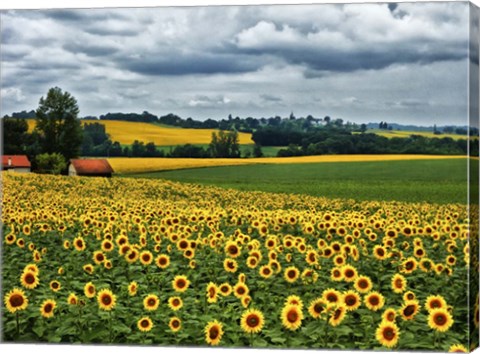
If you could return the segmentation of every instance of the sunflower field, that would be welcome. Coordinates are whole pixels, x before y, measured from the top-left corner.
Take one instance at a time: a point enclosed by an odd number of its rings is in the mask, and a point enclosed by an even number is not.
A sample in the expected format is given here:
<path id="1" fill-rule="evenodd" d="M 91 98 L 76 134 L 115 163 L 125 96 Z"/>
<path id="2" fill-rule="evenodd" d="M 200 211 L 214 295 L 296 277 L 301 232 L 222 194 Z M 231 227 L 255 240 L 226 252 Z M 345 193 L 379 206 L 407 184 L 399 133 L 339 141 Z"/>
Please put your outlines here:
<path id="1" fill-rule="evenodd" d="M 468 320 L 472 315 L 478 331 L 478 301 L 469 307 L 467 292 L 470 263 L 478 267 L 478 257 L 469 253 L 469 222 L 466 205 L 343 200 L 320 198 L 304 195 L 246 192 L 159 180 L 67 177 L 27 174 L 3 173 L 2 219 L 3 225 L 2 260 L 2 337 L 8 342 L 101 343 L 152 345 L 294 348 L 318 348 L 465 351 L 470 348 Z"/>

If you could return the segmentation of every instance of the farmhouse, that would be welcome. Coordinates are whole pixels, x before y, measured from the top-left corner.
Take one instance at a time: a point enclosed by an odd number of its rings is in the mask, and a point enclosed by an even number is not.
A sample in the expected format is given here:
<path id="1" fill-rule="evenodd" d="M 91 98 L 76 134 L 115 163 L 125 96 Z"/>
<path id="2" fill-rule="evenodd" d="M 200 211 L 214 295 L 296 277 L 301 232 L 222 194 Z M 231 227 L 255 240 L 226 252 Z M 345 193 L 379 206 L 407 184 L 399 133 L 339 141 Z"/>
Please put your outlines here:
<path id="1" fill-rule="evenodd" d="M 68 171 L 69 176 L 88 176 L 107 177 L 111 177 L 114 171 L 106 159 L 71 159 Z"/>
<path id="2" fill-rule="evenodd" d="M 2 158 L 2 170 L 10 171 L 15 172 L 27 173 L 31 172 L 31 164 L 26 155 L 3 155 Z"/>

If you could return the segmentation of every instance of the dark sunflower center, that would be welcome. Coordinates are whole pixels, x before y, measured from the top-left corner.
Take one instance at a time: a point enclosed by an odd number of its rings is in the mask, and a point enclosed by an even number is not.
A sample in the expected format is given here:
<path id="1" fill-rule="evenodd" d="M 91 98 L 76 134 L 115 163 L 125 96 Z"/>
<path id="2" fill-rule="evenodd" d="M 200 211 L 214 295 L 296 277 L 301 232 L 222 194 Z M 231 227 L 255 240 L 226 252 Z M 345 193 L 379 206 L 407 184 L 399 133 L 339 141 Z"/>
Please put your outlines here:
<path id="1" fill-rule="evenodd" d="M 380 299 L 376 296 L 371 296 L 369 299 L 370 304 L 374 306 L 378 305 L 380 301 Z"/>
<path id="2" fill-rule="evenodd" d="M 215 340 L 218 337 L 219 333 L 218 329 L 216 327 L 212 327 L 209 331 L 209 337 L 211 340 Z"/>
<path id="3" fill-rule="evenodd" d="M 179 306 L 180 302 L 178 299 L 174 299 L 172 302 L 173 306 Z"/>
<path id="4" fill-rule="evenodd" d="M 93 291 L 95 291 L 93 287 L 89 286 L 91 287 L 88 287 L 87 292 L 91 294 L 95 292 Z"/>
<path id="5" fill-rule="evenodd" d="M 44 310 L 47 314 L 48 313 L 52 312 L 53 308 L 53 307 L 51 303 L 49 303 L 45 305 Z"/>
<path id="6" fill-rule="evenodd" d="M 142 257 L 144 262 L 148 262 L 150 260 L 150 256 L 149 255 L 145 255 Z"/>
<path id="7" fill-rule="evenodd" d="M 395 318 L 395 314 L 393 313 L 389 313 L 387 314 L 387 318 L 389 321 L 393 321 Z"/>
<path id="8" fill-rule="evenodd" d="M 270 269 L 269 268 L 265 268 L 264 267 L 263 272 L 265 275 L 269 275 L 270 273 Z"/>
<path id="9" fill-rule="evenodd" d="M 337 302 L 338 299 L 336 295 L 332 294 L 330 294 L 327 296 L 327 300 L 330 302 Z"/>
<path id="10" fill-rule="evenodd" d="M 405 268 L 408 270 L 412 270 L 414 266 L 413 267 L 413 262 L 410 261 L 406 263 Z"/>
<path id="11" fill-rule="evenodd" d="M 28 284 L 34 284 L 35 282 L 35 277 L 31 274 L 30 273 L 25 276 L 25 282 Z"/>
<path id="12" fill-rule="evenodd" d="M 24 300 L 23 296 L 16 294 L 15 294 L 10 297 L 10 300 L 9 300 L 12 307 L 19 307 L 23 305 L 24 304 Z"/>
<path id="13" fill-rule="evenodd" d="M 441 305 L 440 301 L 436 300 L 433 300 L 430 304 L 431 308 L 440 308 L 441 306 Z"/>
<path id="14" fill-rule="evenodd" d="M 155 299 L 151 298 L 148 300 L 148 305 L 150 306 L 154 306 L 156 303 Z"/>
<path id="15" fill-rule="evenodd" d="M 350 278 L 354 276 L 354 272 L 352 270 L 348 269 L 347 271 L 346 269 L 345 276 L 349 278 Z"/>
<path id="16" fill-rule="evenodd" d="M 107 294 L 102 297 L 102 303 L 107 306 L 111 304 L 112 303 L 112 299 L 110 295 Z"/>
<path id="17" fill-rule="evenodd" d="M 209 290 L 209 295 L 211 298 L 215 297 L 215 295 L 216 293 L 214 288 L 212 286 Z"/>
<path id="18" fill-rule="evenodd" d="M 245 293 L 245 289 L 243 287 L 239 287 L 237 290 L 237 293 L 241 295 L 243 295 Z"/>
<path id="19" fill-rule="evenodd" d="M 324 309 L 323 305 L 319 303 L 318 303 L 314 305 L 314 311 L 317 313 L 321 313 Z"/>
<path id="20" fill-rule="evenodd" d="M 257 315 L 253 314 L 254 315 L 249 315 L 246 322 L 247 322 L 248 325 L 253 328 L 259 325 L 259 319 Z"/>
<path id="21" fill-rule="evenodd" d="M 337 309 L 334 313 L 334 317 L 333 315 L 334 320 L 338 320 L 336 319 L 340 318 L 342 312 L 341 309 Z"/>
<path id="22" fill-rule="evenodd" d="M 395 333 L 393 329 L 389 327 L 388 327 L 384 329 L 383 334 L 384 338 L 388 340 L 392 340 L 395 336 Z"/>
<path id="23" fill-rule="evenodd" d="M 357 302 L 355 297 L 353 296 L 347 296 L 345 300 L 345 301 L 348 306 L 352 306 L 356 304 L 356 302 Z"/>
<path id="24" fill-rule="evenodd" d="M 165 265 L 167 262 L 165 258 L 160 258 L 159 261 L 160 266 L 161 265 Z"/>
<path id="25" fill-rule="evenodd" d="M 365 280 L 360 280 L 358 284 L 358 285 L 361 289 L 365 289 L 368 288 L 368 282 Z"/>
<path id="26" fill-rule="evenodd" d="M 186 284 L 185 280 L 181 279 L 177 281 L 177 287 L 182 288 L 183 288 L 187 285 Z"/>
<path id="27" fill-rule="evenodd" d="M 378 256 L 383 257 L 385 254 L 384 250 L 382 249 L 378 249 L 377 252 Z"/>
<path id="28" fill-rule="evenodd" d="M 442 314 L 439 314 L 435 316 L 435 323 L 438 325 L 444 325 L 447 321 L 447 320 L 446 316 Z"/>
<path id="29" fill-rule="evenodd" d="M 173 320 L 172 323 L 172 327 L 177 328 L 178 328 L 180 324 L 178 320 Z"/>
<path id="30" fill-rule="evenodd" d="M 296 322 L 298 319 L 298 314 L 296 310 L 292 309 L 287 314 L 287 320 L 292 323 Z"/>
<path id="31" fill-rule="evenodd" d="M 407 317 L 412 315 L 415 311 L 415 306 L 413 305 L 408 305 L 404 310 L 403 312 L 406 317 L 407 315 Z"/>
<path id="32" fill-rule="evenodd" d="M 395 287 L 397 288 L 401 288 L 403 287 L 403 283 L 401 279 L 396 279 L 395 282 Z"/>
<path id="33" fill-rule="evenodd" d="M 55 282 L 53 284 L 52 282 L 52 287 L 53 289 L 57 289 L 59 286 L 59 284 Z"/>

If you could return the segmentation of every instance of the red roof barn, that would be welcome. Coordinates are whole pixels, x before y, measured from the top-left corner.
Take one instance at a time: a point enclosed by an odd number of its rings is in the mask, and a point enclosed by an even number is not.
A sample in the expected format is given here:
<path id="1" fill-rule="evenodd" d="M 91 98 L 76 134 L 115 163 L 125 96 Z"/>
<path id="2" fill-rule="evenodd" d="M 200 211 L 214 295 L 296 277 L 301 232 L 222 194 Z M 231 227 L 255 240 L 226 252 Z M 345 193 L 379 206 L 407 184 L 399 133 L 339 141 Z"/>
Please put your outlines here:
<path id="1" fill-rule="evenodd" d="M 6 170 L 18 172 L 31 172 L 31 164 L 26 155 L 3 155 L 2 158 L 2 170 Z"/>
<path id="2" fill-rule="evenodd" d="M 111 177 L 114 171 L 106 159 L 71 159 L 69 167 L 69 176 L 92 176 L 107 177 Z"/>

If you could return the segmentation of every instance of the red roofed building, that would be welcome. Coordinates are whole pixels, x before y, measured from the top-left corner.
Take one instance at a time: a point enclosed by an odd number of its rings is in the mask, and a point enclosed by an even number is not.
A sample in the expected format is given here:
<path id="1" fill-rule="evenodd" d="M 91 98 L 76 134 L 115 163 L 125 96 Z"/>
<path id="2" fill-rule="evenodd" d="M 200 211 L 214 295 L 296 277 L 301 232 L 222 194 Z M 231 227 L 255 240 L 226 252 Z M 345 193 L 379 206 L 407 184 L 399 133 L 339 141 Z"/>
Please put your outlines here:
<path id="1" fill-rule="evenodd" d="M 69 176 L 88 176 L 107 177 L 111 177 L 114 171 L 106 159 L 71 159 L 69 167 Z"/>
<path id="2" fill-rule="evenodd" d="M 31 172 L 31 164 L 26 155 L 2 155 L 2 170 L 10 171 L 27 173 Z"/>

